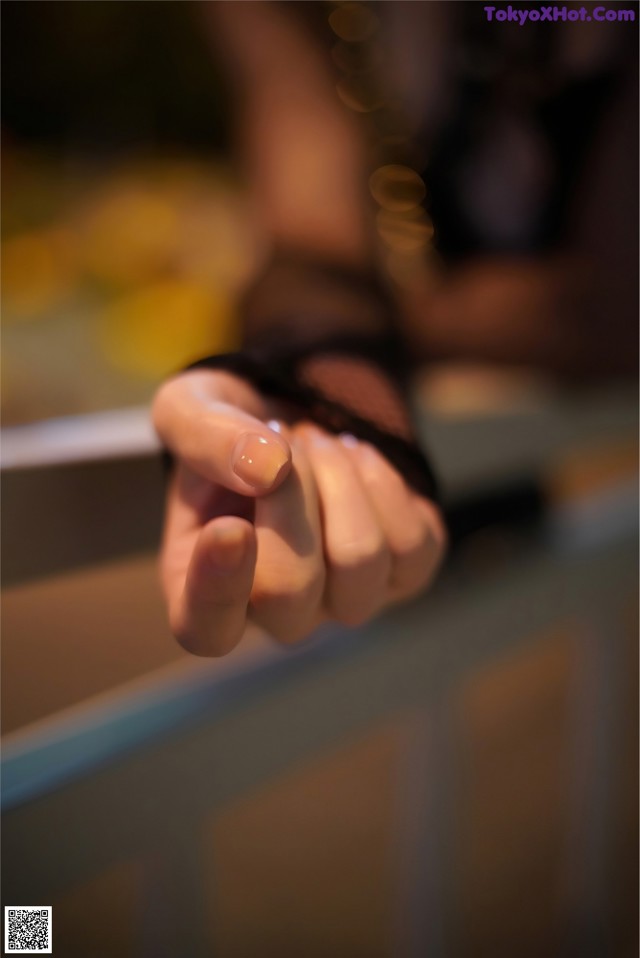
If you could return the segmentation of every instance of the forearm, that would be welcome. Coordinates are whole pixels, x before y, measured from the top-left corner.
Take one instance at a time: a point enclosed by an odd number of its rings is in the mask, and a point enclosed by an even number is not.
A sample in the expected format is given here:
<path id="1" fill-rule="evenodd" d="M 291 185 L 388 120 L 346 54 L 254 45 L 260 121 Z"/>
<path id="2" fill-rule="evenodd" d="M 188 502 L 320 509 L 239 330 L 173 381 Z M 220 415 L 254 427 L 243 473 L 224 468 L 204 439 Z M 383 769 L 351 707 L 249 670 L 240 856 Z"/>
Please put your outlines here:
<path id="1" fill-rule="evenodd" d="M 359 124 L 338 99 L 330 57 L 310 31 L 285 6 L 269 2 L 220 2 L 207 5 L 208 27 L 213 41 L 226 59 L 230 78 L 239 96 L 237 138 L 249 182 L 256 224 L 268 244 L 295 247 L 366 268 L 375 257 L 374 233 L 366 194 L 367 170 L 366 150 Z"/>

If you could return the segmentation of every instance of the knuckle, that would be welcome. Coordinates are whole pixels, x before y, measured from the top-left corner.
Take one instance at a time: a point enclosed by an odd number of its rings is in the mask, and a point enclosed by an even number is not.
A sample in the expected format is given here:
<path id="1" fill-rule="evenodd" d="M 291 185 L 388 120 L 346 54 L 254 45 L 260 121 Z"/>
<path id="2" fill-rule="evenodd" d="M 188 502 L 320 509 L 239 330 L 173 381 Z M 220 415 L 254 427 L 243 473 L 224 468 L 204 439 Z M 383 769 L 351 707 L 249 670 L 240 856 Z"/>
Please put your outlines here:
<path id="1" fill-rule="evenodd" d="M 419 564 L 424 561 L 427 555 L 428 544 L 429 538 L 426 531 L 419 531 L 418 534 L 414 532 L 406 536 L 402 542 L 396 543 L 392 549 L 394 564 L 405 566 L 411 566 Z"/>
<path id="2" fill-rule="evenodd" d="M 424 540 L 420 546 L 411 550 L 401 551 L 395 554 L 393 566 L 392 587 L 398 596 L 406 598 L 416 594 L 426 588 L 433 580 L 439 567 L 444 554 L 444 547 L 436 543 L 429 537 Z"/>
<path id="3" fill-rule="evenodd" d="M 252 604 L 257 611 L 261 611 L 274 607 L 287 607 L 301 605 L 307 607 L 314 606 L 319 603 L 324 585 L 324 577 L 322 568 L 292 568 L 275 572 L 268 576 L 263 575 L 255 579 L 251 597 Z"/>
<path id="4" fill-rule="evenodd" d="M 400 499 L 406 495 L 406 484 L 403 478 L 394 465 L 376 449 L 371 449 L 373 455 L 367 455 L 361 467 L 363 475 L 368 486 L 372 486 L 376 490 L 387 500 L 391 497 Z"/>
<path id="5" fill-rule="evenodd" d="M 366 539 L 362 539 L 356 542 L 338 544 L 330 556 L 329 560 L 332 571 L 339 575 L 343 574 L 375 572 L 382 574 L 384 569 L 390 564 L 390 556 L 383 540 L 377 536 Z"/>

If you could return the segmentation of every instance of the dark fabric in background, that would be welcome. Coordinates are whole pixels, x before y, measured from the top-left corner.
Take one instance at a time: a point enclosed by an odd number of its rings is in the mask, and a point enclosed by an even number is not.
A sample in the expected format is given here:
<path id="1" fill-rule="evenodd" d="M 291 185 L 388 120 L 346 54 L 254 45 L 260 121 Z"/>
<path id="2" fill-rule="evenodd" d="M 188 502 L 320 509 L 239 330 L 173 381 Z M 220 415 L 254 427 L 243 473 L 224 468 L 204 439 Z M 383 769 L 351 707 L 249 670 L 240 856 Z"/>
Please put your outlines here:
<path id="1" fill-rule="evenodd" d="M 228 146 L 227 94 L 201 28 L 195 4 L 176 2 L 115 2 L 104 0 L 84 3 L 73 0 L 35 0 L 27 3 L 15 0 L 2 3 L 2 131 L 12 139 L 38 145 L 99 153 L 153 147 L 219 151 Z"/>

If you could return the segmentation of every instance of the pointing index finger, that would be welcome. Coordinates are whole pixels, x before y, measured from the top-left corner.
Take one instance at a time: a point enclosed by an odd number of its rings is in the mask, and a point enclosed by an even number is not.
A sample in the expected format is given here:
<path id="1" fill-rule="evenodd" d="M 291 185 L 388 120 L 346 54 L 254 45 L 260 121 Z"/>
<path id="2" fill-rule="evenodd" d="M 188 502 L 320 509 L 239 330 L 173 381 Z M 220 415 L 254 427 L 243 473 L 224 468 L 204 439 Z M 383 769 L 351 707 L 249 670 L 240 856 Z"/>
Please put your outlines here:
<path id="1" fill-rule="evenodd" d="M 152 409 L 153 422 L 159 437 L 172 452 L 183 460 L 186 465 L 203 478 L 246 496 L 257 496 L 275 489 L 285 478 L 291 466 L 291 450 L 286 440 L 252 412 L 266 412 L 266 407 L 247 385 L 225 374 L 199 371 L 185 374 L 165 383 L 156 394 Z"/>

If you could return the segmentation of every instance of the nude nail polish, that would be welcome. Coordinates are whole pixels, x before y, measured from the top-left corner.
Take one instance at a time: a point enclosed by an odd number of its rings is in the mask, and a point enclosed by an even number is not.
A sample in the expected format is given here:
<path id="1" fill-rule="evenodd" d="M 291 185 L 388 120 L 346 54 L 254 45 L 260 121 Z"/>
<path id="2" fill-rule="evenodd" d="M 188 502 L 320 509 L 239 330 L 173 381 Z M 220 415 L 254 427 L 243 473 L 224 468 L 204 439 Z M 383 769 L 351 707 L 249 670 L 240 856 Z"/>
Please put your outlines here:
<path id="1" fill-rule="evenodd" d="M 266 489 L 271 487 L 281 471 L 287 464 L 288 458 L 285 452 L 279 444 L 256 434 L 248 434 L 241 438 L 235 450 L 233 460 L 233 470 L 243 481 L 255 488 Z"/>

